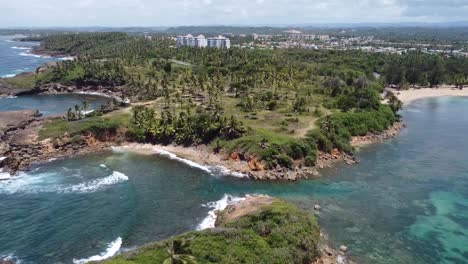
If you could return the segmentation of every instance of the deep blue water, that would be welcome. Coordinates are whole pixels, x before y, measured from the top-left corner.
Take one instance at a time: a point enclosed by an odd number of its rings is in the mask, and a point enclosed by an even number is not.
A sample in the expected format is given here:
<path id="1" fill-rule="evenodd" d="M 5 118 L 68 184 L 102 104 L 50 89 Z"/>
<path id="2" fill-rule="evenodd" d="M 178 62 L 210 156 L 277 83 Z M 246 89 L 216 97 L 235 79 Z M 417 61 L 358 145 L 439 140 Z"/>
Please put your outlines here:
<path id="1" fill-rule="evenodd" d="M 16 98 L 0 98 L 0 111 L 9 111 L 29 109 L 37 109 L 45 116 L 64 114 L 70 107 L 73 108 L 76 104 L 81 105 L 83 101 L 87 101 L 90 105 L 89 110 L 94 109 L 107 102 L 110 99 L 98 96 L 70 94 L 71 95 L 52 95 L 30 96 L 23 96 Z M 29 71 L 33 71 L 39 66 L 47 62 L 61 60 L 57 58 L 44 57 L 29 54 L 29 50 L 40 43 L 34 42 L 14 42 L 15 36 L 0 36 L 0 77 L 4 77 L 13 76 L 19 73 Z"/>
<path id="2" fill-rule="evenodd" d="M 40 43 L 34 42 L 18 42 L 14 41 L 15 36 L 0 36 L 0 77 L 10 77 L 22 72 L 30 71 L 34 71 L 37 67 L 47 62 L 60 60 L 60 59 L 34 55 L 29 53 L 30 49 Z"/>
<path id="3" fill-rule="evenodd" d="M 361 263 L 468 263 L 468 139 L 468 98 L 438 98 L 419 101 L 407 107 L 402 113 L 409 126 L 397 138 L 362 150 L 357 155 L 362 162 L 354 166 L 341 165 L 324 171 L 324 178 L 293 183 L 265 183 L 225 176 L 218 173 L 211 175 L 204 171 L 164 157 L 110 151 L 45 164 L 12 181 L 0 183 L 0 255 L 20 259 L 25 263 L 69 263 L 93 256 L 127 249 L 197 228 L 212 208 L 209 203 L 222 200 L 225 195 L 240 196 L 257 193 L 282 197 L 313 213 L 313 204 L 320 203 L 322 207 L 318 220 L 334 245 L 347 245 L 353 258 Z"/>

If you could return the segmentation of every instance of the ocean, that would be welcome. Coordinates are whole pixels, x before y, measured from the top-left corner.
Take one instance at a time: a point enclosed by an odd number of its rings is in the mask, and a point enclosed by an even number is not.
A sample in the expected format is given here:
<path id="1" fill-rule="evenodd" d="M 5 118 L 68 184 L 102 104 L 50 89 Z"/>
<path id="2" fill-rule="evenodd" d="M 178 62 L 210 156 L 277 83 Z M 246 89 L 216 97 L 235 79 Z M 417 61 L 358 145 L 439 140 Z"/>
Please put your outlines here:
<path id="1" fill-rule="evenodd" d="M 31 54 L 30 52 L 33 47 L 40 44 L 37 42 L 18 42 L 13 40 L 20 36 L 0 36 L 0 77 L 10 77 L 14 76 L 19 73 L 30 71 L 34 71 L 37 67 L 47 62 L 61 60 L 66 58 L 53 58 L 46 56 L 42 56 Z"/>
<path id="2" fill-rule="evenodd" d="M 69 108 L 73 108 L 76 105 L 80 105 L 86 100 L 89 104 L 89 110 L 98 108 L 101 105 L 106 103 L 111 99 L 100 96 L 77 94 L 69 94 L 67 95 L 30 95 L 13 98 L 0 98 L 0 111 L 10 111 L 30 109 L 37 109 L 45 116 L 64 114 Z M 45 56 L 34 55 L 29 53 L 33 47 L 40 43 L 34 42 L 20 42 L 14 41 L 15 36 L 0 36 L 0 77 L 12 77 L 19 73 L 30 71 L 34 71 L 38 67 L 46 62 L 62 60 L 68 58 L 53 58 Z"/>
<path id="3" fill-rule="evenodd" d="M 318 216 L 320 224 L 334 246 L 345 245 L 349 247 L 351 256 L 360 263 L 464 263 L 468 261 L 468 162 L 466 158 L 468 117 L 460 114 L 468 112 L 468 99 L 448 97 L 418 101 L 406 107 L 402 113 L 409 126 L 396 138 L 357 152 L 361 163 L 353 166 L 342 164 L 324 171 L 321 179 L 282 183 L 257 182 L 248 179 L 230 176 L 215 169 L 182 162 L 173 156 L 141 155 L 119 149 L 43 164 L 13 180 L 0 183 L 0 255 L 27 263 L 82 263 L 90 259 L 99 259 L 128 250 L 152 241 L 163 239 L 188 231 L 212 226 L 213 210 L 234 199 L 250 194 L 268 194 L 288 200 L 314 214 L 314 204 L 320 204 L 322 208 Z"/>

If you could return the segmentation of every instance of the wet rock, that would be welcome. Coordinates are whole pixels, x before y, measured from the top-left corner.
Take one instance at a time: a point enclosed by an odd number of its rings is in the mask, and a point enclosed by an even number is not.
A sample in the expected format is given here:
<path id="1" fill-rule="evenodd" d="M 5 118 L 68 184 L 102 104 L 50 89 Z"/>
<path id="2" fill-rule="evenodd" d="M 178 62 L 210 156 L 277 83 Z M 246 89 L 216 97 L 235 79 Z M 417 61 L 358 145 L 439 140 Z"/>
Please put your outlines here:
<path id="1" fill-rule="evenodd" d="M 339 250 L 342 252 L 347 252 L 348 248 L 346 246 L 342 245 L 339 247 Z"/>

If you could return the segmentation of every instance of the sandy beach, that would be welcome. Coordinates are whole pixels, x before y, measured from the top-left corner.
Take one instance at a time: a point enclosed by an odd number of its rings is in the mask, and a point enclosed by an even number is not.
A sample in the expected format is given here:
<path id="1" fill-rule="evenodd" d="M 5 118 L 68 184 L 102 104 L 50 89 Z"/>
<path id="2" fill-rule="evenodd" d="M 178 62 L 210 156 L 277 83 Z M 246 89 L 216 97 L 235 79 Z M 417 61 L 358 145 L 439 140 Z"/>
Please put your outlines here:
<path id="1" fill-rule="evenodd" d="M 405 104 L 408 104 L 416 100 L 424 98 L 438 97 L 451 96 L 464 96 L 468 97 L 468 89 L 466 88 L 461 90 L 456 88 L 453 86 L 441 86 L 438 88 L 428 88 L 412 89 L 400 91 L 395 91 L 394 93 L 400 101 L 401 101 Z"/>

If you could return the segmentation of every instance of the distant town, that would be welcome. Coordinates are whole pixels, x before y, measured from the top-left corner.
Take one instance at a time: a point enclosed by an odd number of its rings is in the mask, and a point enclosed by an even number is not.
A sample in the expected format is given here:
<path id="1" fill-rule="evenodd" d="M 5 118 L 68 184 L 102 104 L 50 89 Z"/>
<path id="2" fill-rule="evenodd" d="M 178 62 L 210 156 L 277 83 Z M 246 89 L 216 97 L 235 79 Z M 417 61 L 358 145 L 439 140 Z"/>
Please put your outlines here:
<path id="1" fill-rule="evenodd" d="M 463 56 L 468 57 L 468 49 L 464 48 L 456 48 L 450 44 L 435 44 L 395 42 L 386 41 L 372 36 L 334 36 L 327 34 L 314 34 L 304 33 L 298 30 L 293 29 L 284 31 L 280 34 L 238 34 L 226 33 L 225 35 L 236 39 L 235 43 L 231 44 L 230 38 L 220 35 L 213 37 L 206 37 L 202 34 L 195 36 L 191 34 L 181 35 L 174 37 L 178 47 L 218 48 L 228 48 L 232 47 L 269 49 L 282 48 L 297 48 L 321 50 L 358 50 L 375 53 L 384 53 L 401 54 L 413 51 L 419 51 L 429 54 L 438 54 L 454 56 Z M 348 33 L 343 31 L 343 34 Z"/>

